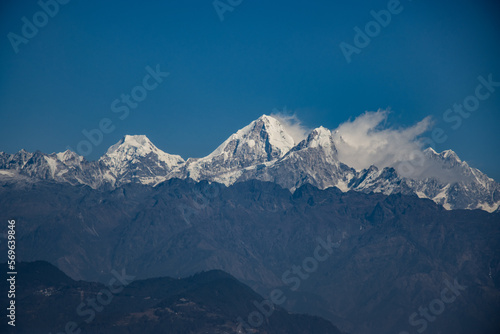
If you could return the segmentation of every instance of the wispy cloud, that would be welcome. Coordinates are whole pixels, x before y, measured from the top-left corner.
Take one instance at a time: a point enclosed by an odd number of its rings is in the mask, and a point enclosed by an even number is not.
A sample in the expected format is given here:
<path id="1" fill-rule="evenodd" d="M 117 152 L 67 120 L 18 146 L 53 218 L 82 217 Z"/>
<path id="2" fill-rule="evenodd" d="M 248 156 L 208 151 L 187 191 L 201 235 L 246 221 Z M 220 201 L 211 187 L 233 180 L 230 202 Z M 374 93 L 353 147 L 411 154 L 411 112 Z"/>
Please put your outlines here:
<path id="1" fill-rule="evenodd" d="M 396 128 L 386 127 L 386 122 L 388 117 L 389 111 L 385 110 L 379 110 L 375 112 L 366 112 L 352 121 L 348 121 L 340 125 L 333 133 L 334 138 L 339 156 L 339 160 L 358 170 L 370 167 L 372 165 L 382 168 L 390 166 L 394 166 L 399 162 L 413 160 L 412 154 L 416 151 L 420 152 L 422 148 L 422 144 L 419 140 L 419 136 L 430 129 L 431 123 L 431 118 L 427 117 L 413 126 L 406 128 Z"/>
<path id="2" fill-rule="evenodd" d="M 301 141 L 305 139 L 312 129 L 308 128 L 309 127 L 304 126 L 296 114 L 286 109 L 286 106 L 283 110 L 273 109 L 271 116 L 275 118 L 280 122 L 287 132 L 287 133 L 291 135 L 294 140 L 295 144 L 297 144 Z"/>

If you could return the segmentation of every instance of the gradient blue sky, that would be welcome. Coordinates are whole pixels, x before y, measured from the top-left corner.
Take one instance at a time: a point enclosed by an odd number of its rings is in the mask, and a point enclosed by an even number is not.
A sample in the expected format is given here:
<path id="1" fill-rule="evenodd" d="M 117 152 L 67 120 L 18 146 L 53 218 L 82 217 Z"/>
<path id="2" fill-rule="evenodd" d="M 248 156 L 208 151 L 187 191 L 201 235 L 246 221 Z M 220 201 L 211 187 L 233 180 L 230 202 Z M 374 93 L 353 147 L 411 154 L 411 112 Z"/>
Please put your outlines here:
<path id="1" fill-rule="evenodd" d="M 64 151 L 68 145 L 74 147 L 83 139 L 82 130 L 96 128 L 102 118 L 110 118 L 116 127 L 87 158 L 94 161 L 125 134 L 146 134 L 161 150 L 187 158 L 207 155 L 232 133 L 263 114 L 270 114 L 274 108 L 292 110 L 310 129 L 322 125 L 332 129 L 368 110 L 392 108 L 387 126 L 408 127 L 430 115 L 449 138 L 437 150 L 452 148 L 463 159 L 500 181 L 500 86 L 456 131 L 441 119 L 444 111 L 474 92 L 480 75 L 500 81 L 500 7 L 496 1 L 401 1 L 402 11 L 348 64 L 339 48 L 341 42 L 353 43 L 355 25 L 361 27 L 371 20 L 370 11 L 387 8 L 388 1 L 244 1 L 220 21 L 211 1 L 73 1 L 60 7 L 59 13 L 26 44 L 21 44 L 16 55 L 7 36 L 10 31 L 20 35 L 23 15 L 30 19 L 40 8 L 35 1 L 2 1 L 0 5 L 0 34 L 2 38 L 0 50 L 0 151 L 13 153 L 23 148 L 29 151 L 39 150 L 47 153 Z M 146 67 L 158 65 L 171 75 L 122 121 L 110 108 L 111 102 L 143 81 Z"/>

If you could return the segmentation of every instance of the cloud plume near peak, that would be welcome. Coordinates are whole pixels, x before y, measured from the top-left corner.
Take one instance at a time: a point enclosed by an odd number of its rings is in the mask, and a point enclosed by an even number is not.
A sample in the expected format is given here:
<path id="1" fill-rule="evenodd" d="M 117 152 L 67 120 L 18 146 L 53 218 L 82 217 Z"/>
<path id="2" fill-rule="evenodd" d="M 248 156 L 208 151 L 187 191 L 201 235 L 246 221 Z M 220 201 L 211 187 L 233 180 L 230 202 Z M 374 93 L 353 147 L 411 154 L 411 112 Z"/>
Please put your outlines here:
<path id="1" fill-rule="evenodd" d="M 295 113 L 293 114 L 285 108 L 281 111 L 277 109 L 273 109 L 271 116 L 277 119 L 285 129 L 288 134 L 294 139 L 295 144 L 297 144 L 303 140 L 306 139 L 311 130 L 302 124 L 301 120 L 297 117 Z"/>
<path id="2" fill-rule="evenodd" d="M 393 167 L 399 162 L 412 160 L 412 154 L 416 151 L 420 152 L 423 146 L 418 137 L 429 129 L 432 125 L 431 118 L 427 117 L 413 126 L 401 129 L 391 128 L 385 128 L 384 124 L 387 120 L 389 113 L 387 110 L 379 110 L 375 112 L 366 112 L 353 120 L 342 123 L 333 133 L 340 161 L 358 170 L 364 169 L 374 165 L 379 168 L 389 167 Z"/>

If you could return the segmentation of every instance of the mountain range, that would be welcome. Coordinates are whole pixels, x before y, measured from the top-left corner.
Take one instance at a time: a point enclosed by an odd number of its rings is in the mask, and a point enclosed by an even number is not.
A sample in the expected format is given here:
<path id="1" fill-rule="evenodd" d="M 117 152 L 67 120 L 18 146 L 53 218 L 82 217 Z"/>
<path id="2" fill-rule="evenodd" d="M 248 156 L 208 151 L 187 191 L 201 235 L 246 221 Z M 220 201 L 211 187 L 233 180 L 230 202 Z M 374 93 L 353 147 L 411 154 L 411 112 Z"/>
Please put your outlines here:
<path id="1" fill-rule="evenodd" d="M 156 186 L 160 183 L 173 178 L 200 180 L 222 183 L 227 186 L 247 180 L 257 180 L 273 182 L 293 192 L 304 184 L 310 184 L 321 189 L 336 187 L 345 192 L 351 190 L 365 193 L 404 194 L 430 199 L 448 209 L 479 209 L 491 212 L 500 210 L 500 184 L 459 158 L 454 151 L 448 150 L 438 153 L 431 148 L 423 149 L 420 161 L 402 161 L 402 163 L 419 165 L 419 173 L 402 173 L 397 166 L 378 167 L 374 165 L 359 171 L 342 162 L 337 151 L 338 139 L 334 132 L 322 127 L 312 130 L 305 139 L 297 142 L 282 123 L 275 117 L 264 115 L 232 135 L 211 153 L 205 157 L 184 159 L 178 155 L 169 154 L 159 149 L 144 135 L 126 136 L 113 146 L 97 161 L 88 161 L 83 157 L 69 150 L 59 153 L 46 154 L 38 151 L 33 153 L 22 150 L 14 154 L 0 153 L 0 181 L 36 182 L 41 180 L 74 185 L 86 185 L 96 189 L 112 189 L 128 183 L 137 183 Z"/>
<path id="2" fill-rule="evenodd" d="M 16 258 L 20 261 L 47 260 L 73 279 L 107 283 L 111 271 L 124 269 L 138 280 L 162 277 L 186 277 L 208 270 L 223 270 L 268 299 L 277 288 L 286 299 L 280 306 L 292 312 L 323 317 L 344 332 L 362 334 L 416 332 L 426 325 L 429 333 L 498 333 L 500 304 L 500 213 L 489 213 L 482 210 L 447 210 L 430 200 L 411 195 L 354 192 L 343 192 L 334 186 L 323 190 L 306 183 L 292 192 L 274 183 L 250 180 L 227 186 L 214 182 L 172 178 L 154 187 L 132 182 L 110 190 L 94 189 L 87 186 L 42 181 L 3 183 L 0 187 L 0 210 L 6 219 L 16 219 Z M 466 288 L 441 312 L 438 305 L 441 291 L 455 281 Z M 7 223 L 0 227 L 0 253 L 7 254 Z M 418 314 L 421 307 L 430 307 L 435 311 L 431 321 Z M 19 281 L 27 281 L 27 272 L 19 267 Z M 19 286 L 19 293 L 32 290 Z M 161 289 L 152 295 L 167 293 Z M 71 302 L 72 311 L 79 303 Z M 146 313 L 144 308 L 133 313 Z"/>

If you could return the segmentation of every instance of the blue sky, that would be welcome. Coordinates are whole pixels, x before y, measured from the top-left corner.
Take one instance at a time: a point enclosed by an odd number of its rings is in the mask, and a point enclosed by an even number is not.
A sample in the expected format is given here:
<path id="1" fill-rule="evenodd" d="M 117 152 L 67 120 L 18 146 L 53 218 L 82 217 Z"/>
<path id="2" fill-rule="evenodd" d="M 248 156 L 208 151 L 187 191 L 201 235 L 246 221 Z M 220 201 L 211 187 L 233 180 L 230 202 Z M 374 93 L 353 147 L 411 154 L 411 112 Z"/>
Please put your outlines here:
<path id="1" fill-rule="evenodd" d="M 74 0 L 60 6 L 59 11 L 41 27 L 36 35 L 17 45 L 17 54 L 8 36 L 10 32 L 22 37 L 23 16 L 33 23 L 33 15 L 42 10 L 36 1 L 3 1 L 0 5 L 0 32 L 2 39 L 0 50 L 0 151 L 13 153 L 23 148 L 29 151 L 59 152 L 86 139 L 81 131 L 98 128 L 100 120 L 108 118 L 115 130 L 103 135 L 102 143 L 93 146 L 88 158 L 94 161 L 125 134 L 146 134 L 161 150 L 187 158 L 207 155 L 232 133 L 262 115 L 284 107 L 297 115 L 305 126 L 312 128 L 322 125 L 331 129 L 368 111 L 391 108 L 385 127 L 411 127 L 429 115 L 433 118 L 436 127 L 442 128 L 448 139 L 435 147 L 439 151 L 450 147 L 463 159 L 500 181 L 500 155 L 499 134 L 500 90 L 493 92 L 455 129 L 442 119 L 445 111 L 475 93 L 479 76 L 500 81 L 500 38 L 499 8 L 495 1 L 401 1 L 398 14 L 391 14 L 391 22 L 374 34 L 369 44 L 347 62 L 339 46 L 343 42 L 354 45 L 355 27 L 364 30 L 367 23 L 374 20 L 369 12 L 387 9 L 390 1 L 245 1 L 225 13 L 222 22 L 211 1 L 80 1 Z M 143 83 L 147 66 L 154 67 L 170 73 L 122 120 L 111 108 L 111 103 Z"/>

